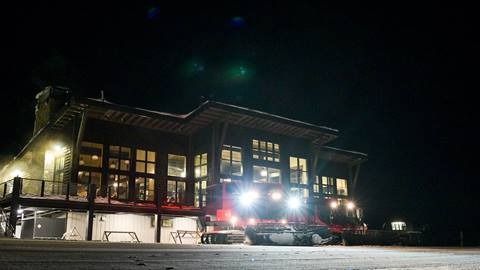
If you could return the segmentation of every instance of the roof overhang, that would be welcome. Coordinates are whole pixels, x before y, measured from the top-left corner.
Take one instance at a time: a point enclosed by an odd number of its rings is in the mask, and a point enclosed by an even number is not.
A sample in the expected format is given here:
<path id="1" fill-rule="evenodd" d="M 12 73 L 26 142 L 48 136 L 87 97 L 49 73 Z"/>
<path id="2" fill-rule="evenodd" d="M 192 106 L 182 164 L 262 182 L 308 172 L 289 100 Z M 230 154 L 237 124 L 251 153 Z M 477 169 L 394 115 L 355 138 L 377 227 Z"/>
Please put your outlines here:
<path id="1" fill-rule="evenodd" d="M 80 105 L 88 107 L 88 116 L 98 119 L 163 131 L 187 135 L 191 135 L 195 133 L 199 130 L 216 122 L 226 122 L 236 125 L 270 132 L 282 135 L 304 139 L 318 145 L 322 145 L 334 139 L 338 136 L 339 131 L 331 128 L 311 124 L 243 107 L 212 101 L 207 101 L 201 104 L 198 108 L 187 114 L 174 114 L 154 111 L 115 104 L 104 100 L 85 98 L 77 98 L 71 101 L 72 106 L 78 106 Z"/>
<path id="2" fill-rule="evenodd" d="M 322 146 L 317 150 L 318 157 L 322 159 L 336 162 L 347 163 L 350 165 L 358 165 L 368 160 L 368 155 L 364 153 L 337 148 L 332 147 L 328 146 Z"/>

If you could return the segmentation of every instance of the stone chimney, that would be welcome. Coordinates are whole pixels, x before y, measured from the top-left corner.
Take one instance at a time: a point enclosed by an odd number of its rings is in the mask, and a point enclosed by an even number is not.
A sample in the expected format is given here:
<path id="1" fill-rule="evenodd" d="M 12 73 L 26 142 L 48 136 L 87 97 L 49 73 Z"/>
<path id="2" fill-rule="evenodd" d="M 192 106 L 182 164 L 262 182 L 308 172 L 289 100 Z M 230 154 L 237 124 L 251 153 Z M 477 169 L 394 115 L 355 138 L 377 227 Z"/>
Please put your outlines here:
<path id="1" fill-rule="evenodd" d="M 35 117 L 34 130 L 33 135 L 35 135 L 53 119 L 60 110 L 69 100 L 71 96 L 70 90 L 68 88 L 59 86 L 47 86 L 35 96 L 36 100 L 35 113 Z"/>

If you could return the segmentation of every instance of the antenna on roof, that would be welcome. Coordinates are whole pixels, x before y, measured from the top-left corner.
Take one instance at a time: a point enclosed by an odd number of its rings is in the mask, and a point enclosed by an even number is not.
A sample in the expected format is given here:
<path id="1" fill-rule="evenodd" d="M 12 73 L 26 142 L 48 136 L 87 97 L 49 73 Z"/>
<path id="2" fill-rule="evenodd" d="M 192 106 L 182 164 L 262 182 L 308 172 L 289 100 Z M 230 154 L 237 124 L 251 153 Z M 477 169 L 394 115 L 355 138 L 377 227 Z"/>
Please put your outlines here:
<path id="1" fill-rule="evenodd" d="M 101 92 L 101 99 L 103 103 L 105 100 L 104 95 L 104 91 L 103 90 L 99 91 Z"/>

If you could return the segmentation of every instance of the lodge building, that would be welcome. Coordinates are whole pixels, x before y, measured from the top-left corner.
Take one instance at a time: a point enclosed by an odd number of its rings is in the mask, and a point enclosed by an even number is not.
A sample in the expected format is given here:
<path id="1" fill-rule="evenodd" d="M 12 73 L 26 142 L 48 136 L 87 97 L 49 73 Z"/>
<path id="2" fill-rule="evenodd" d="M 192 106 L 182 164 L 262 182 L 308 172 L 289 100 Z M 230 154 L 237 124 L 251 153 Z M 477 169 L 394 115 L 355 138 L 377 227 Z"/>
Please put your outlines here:
<path id="1" fill-rule="evenodd" d="M 285 193 L 301 197 L 308 208 L 318 212 L 328 221 L 329 210 L 326 204 L 334 200 L 341 205 L 352 199 L 359 174 L 360 165 L 368 159 L 366 154 L 331 147 L 327 144 L 339 136 L 339 131 L 331 128 L 315 125 L 243 107 L 212 101 L 205 102 L 188 114 L 171 114 L 115 104 L 103 99 L 74 97 L 68 89 L 60 87 L 48 87 L 36 95 L 34 132 L 32 138 L 16 157 L 0 171 L 0 202 L 3 232 L 11 231 L 18 238 L 55 238 L 93 240 L 102 240 L 107 232 L 134 231 L 141 242 L 174 242 L 171 232 L 178 230 L 200 231 L 206 219 L 215 220 L 220 213 L 215 211 L 221 203 L 219 187 L 224 183 L 280 184 Z M 123 236 L 111 235 L 121 241 Z"/>

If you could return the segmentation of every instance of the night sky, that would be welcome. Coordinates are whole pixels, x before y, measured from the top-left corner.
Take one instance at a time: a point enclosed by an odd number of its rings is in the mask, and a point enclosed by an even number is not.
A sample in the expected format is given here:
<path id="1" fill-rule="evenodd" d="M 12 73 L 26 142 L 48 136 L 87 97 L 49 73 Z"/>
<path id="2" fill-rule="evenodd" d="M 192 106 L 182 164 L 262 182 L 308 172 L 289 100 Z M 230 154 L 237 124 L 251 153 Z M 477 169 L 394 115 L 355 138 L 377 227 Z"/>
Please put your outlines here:
<path id="1" fill-rule="evenodd" d="M 478 102 L 474 95 L 478 88 L 478 67 L 474 60 L 474 17 L 472 8 L 403 6 L 386 8 L 350 7 L 345 9 L 296 3 L 286 4 L 231 4 L 227 6 L 190 6 L 188 1 L 175 7 L 153 2 L 143 2 L 132 6 L 113 3 L 103 6 L 83 2 L 79 5 L 20 5 L 3 8 L 2 61 L 2 130 L 1 157 L 16 154 L 31 136 L 34 116 L 34 95 L 44 86 L 54 84 L 70 87 L 77 96 L 99 97 L 102 89 L 108 101 L 132 106 L 177 113 L 188 113 L 206 98 L 257 109 L 271 113 L 339 129 L 342 136 L 330 145 L 369 153 L 369 161 L 361 168 L 357 201 L 365 208 L 366 222 L 378 228 L 388 217 L 404 217 L 416 223 L 451 229 L 475 228 L 479 219 L 478 178 L 476 173 L 478 141 L 478 122 L 474 116 Z"/>

